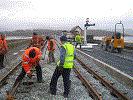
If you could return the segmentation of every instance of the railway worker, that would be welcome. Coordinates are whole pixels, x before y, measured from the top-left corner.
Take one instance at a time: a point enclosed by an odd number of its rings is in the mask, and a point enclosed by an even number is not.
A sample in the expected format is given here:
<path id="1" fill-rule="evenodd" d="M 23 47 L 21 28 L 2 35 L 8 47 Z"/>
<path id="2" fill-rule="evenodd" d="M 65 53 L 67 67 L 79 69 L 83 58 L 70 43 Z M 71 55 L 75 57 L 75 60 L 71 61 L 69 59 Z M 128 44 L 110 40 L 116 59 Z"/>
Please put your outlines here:
<path id="1" fill-rule="evenodd" d="M 49 53 L 48 55 L 49 59 L 49 63 L 48 61 L 49 64 L 53 62 L 55 62 L 54 54 L 55 46 L 55 42 L 53 38 L 48 36 L 46 36 L 46 38 L 49 42 L 48 43 L 48 48 L 47 46 Z"/>
<path id="2" fill-rule="evenodd" d="M 0 69 L 1 69 L 5 67 L 3 63 L 4 61 L 4 57 L 7 52 L 7 46 L 5 38 L 5 34 L 1 33 L 0 34 Z"/>
<path id="3" fill-rule="evenodd" d="M 64 87 L 64 91 L 63 95 L 66 99 L 68 96 L 69 92 L 71 83 L 70 76 L 70 72 L 73 67 L 73 61 L 75 57 L 76 59 L 76 53 L 73 45 L 67 42 L 67 38 L 66 36 L 62 36 L 61 38 L 60 36 L 61 43 L 62 43 L 60 51 L 60 59 L 58 63 L 57 62 L 57 66 L 55 70 L 51 79 L 50 88 L 49 92 L 53 95 L 56 95 L 56 91 L 57 83 L 59 76 L 62 75 L 63 77 Z"/>
<path id="4" fill-rule="evenodd" d="M 83 39 L 79 32 L 77 31 L 76 30 L 76 35 L 75 40 L 76 42 L 75 49 L 79 43 L 80 46 L 80 50 L 81 48 L 81 44 Z"/>
<path id="5" fill-rule="evenodd" d="M 24 52 L 24 53 L 22 57 L 22 67 L 23 65 L 22 70 L 20 74 L 17 78 L 15 82 L 13 87 L 15 87 L 18 82 L 21 81 L 22 81 L 22 80 L 26 73 L 27 73 L 27 75 L 30 79 L 32 76 L 32 74 L 30 70 L 32 66 L 33 67 L 36 68 L 37 80 L 38 83 L 41 83 L 42 81 L 42 72 L 41 67 L 39 63 L 40 63 L 41 56 L 41 52 L 40 49 L 39 49 L 36 47 L 32 47 L 28 49 Z"/>
<path id="6" fill-rule="evenodd" d="M 33 36 L 30 42 L 30 46 L 29 44 L 28 48 L 32 46 L 32 47 L 36 47 L 40 49 L 41 49 L 41 47 L 43 44 L 45 40 L 40 36 L 37 36 L 39 35 L 35 32 L 33 32 Z"/>

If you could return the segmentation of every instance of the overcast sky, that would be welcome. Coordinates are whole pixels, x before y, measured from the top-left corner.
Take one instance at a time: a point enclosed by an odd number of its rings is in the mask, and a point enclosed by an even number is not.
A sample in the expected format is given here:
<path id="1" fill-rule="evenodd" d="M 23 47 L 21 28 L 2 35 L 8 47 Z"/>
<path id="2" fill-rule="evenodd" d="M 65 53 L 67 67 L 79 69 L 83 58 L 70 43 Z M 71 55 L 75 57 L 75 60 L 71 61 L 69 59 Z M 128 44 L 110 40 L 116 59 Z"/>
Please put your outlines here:
<path id="1" fill-rule="evenodd" d="M 119 22 L 121 20 L 124 25 L 125 29 L 133 29 L 133 5 L 132 0 L 0 0 L 0 31 L 7 30 L 28 29 L 33 29 L 37 28 L 42 29 L 62 29 L 71 30 L 71 28 L 78 25 L 82 28 L 84 29 L 84 26 L 86 18 L 90 18 L 90 23 L 94 23 L 97 24 L 93 27 L 89 27 L 89 29 L 114 29 L 115 27 L 115 23 Z M 119 29 L 122 26 L 118 26 Z"/>

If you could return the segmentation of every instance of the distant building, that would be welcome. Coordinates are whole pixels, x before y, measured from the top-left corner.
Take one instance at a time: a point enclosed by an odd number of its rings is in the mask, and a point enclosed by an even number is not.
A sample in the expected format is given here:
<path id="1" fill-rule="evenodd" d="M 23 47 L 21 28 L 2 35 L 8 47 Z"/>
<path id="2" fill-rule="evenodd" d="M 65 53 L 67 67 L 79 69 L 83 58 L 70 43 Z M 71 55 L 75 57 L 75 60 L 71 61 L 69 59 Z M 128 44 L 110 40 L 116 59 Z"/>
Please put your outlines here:
<path id="1" fill-rule="evenodd" d="M 65 35 L 68 39 L 68 41 L 74 41 L 75 40 L 76 32 L 77 30 L 83 37 L 83 30 L 78 26 L 76 26 L 72 28 L 71 31 L 64 30 L 62 31 L 62 35 Z"/>
<path id="2" fill-rule="evenodd" d="M 83 31 L 81 27 L 77 26 L 76 26 L 72 28 L 70 32 L 75 35 L 76 35 L 76 32 L 74 31 L 78 31 L 83 37 Z"/>

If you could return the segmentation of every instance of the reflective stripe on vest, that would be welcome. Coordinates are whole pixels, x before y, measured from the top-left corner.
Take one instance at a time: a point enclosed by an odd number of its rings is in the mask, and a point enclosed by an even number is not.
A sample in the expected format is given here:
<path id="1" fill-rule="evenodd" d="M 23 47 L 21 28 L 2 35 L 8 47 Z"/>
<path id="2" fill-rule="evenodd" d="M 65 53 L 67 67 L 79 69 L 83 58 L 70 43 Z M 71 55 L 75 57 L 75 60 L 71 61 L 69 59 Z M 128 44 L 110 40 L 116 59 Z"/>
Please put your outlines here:
<path id="1" fill-rule="evenodd" d="M 31 72 L 29 71 L 25 73 L 27 73 L 27 74 Z"/>
<path id="2" fill-rule="evenodd" d="M 38 52 L 40 51 L 38 50 L 40 49 L 36 48 Z"/>
<path id="3" fill-rule="evenodd" d="M 25 64 L 30 63 L 28 62 L 22 62 Z"/>
<path id="4" fill-rule="evenodd" d="M 65 61 L 63 67 L 64 68 L 73 68 L 73 64 L 74 56 L 74 48 L 72 44 L 66 43 L 62 45 L 65 49 L 66 50 Z M 60 63 L 60 60 L 57 64 L 58 67 Z M 68 54 L 68 52 L 69 54 L 71 50 L 72 55 Z"/>
<path id="5" fill-rule="evenodd" d="M 24 52 L 24 54 L 28 59 L 30 62 L 30 58 L 28 56 L 28 54 L 27 56 Z"/>

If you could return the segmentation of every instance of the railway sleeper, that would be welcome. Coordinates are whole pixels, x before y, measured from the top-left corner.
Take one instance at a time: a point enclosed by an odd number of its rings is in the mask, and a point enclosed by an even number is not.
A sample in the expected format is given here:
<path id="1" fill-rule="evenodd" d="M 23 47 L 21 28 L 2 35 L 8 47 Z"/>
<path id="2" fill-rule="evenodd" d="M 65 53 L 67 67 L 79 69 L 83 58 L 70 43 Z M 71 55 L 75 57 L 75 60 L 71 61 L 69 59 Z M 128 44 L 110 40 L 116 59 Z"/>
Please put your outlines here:
<path id="1" fill-rule="evenodd" d="M 123 92 L 124 95 L 127 95 L 129 93 L 127 92 Z"/>
<path id="2" fill-rule="evenodd" d="M 103 81 L 100 80 L 99 82 L 103 85 L 101 86 L 105 86 L 105 83 L 104 85 Z"/>
<path id="3" fill-rule="evenodd" d="M 0 88 L 7 84 L 8 84 L 7 80 L 3 81 L 0 85 Z"/>
<path id="4" fill-rule="evenodd" d="M 112 82 L 109 82 L 109 84 L 114 85 L 116 83 Z"/>
<path id="5" fill-rule="evenodd" d="M 29 89 L 23 89 L 19 91 L 16 92 L 18 93 L 29 93 L 31 89 L 27 88 Z"/>
<path id="6" fill-rule="evenodd" d="M 82 85 L 86 88 L 87 88 L 84 82 L 82 82 Z"/>
<path id="7" fill-rule="evenodd" d="M 93 99 L 94 99 L 93 95 L 90 93 L 89 92 L 89 96 Z"/>
<path id="8" fill-rule="evenodd" d="M 14 96 L 8 95 L 6 99 L 7 100 L 13 100 L 18 99 L 18 98 Z"/>
<path id="9" fill-rule="evenodd" d="M 33 85 L 35 83 L 31 81 L 29 82 L 24 82 L 21 84 L 26 85 Z"/>
<path id="10" fill-rule="evenodd" d="M 95 98 L 90 90 L 86 91 L 88 92 L 90 97 L 93 99 L 95 99 Z M 98 95 L 101 96 L 101 94 Z"/>
<path id="11" fill-rule="evenodd" d="M 94 78 L 97 80 L 99 80 L 97 76 L 93 75 L 93 79 Z"/>
<path id="12" fill-rule="evenodd" d="M 77 75 L 76 77 L 79 79 L 81 78 Z"/>
<path id="13" fill-rule="evenodd" d="M 120 98 L 115 94 L 114 90 L 110 90 L 110 94 L 115 97 Z"/>

